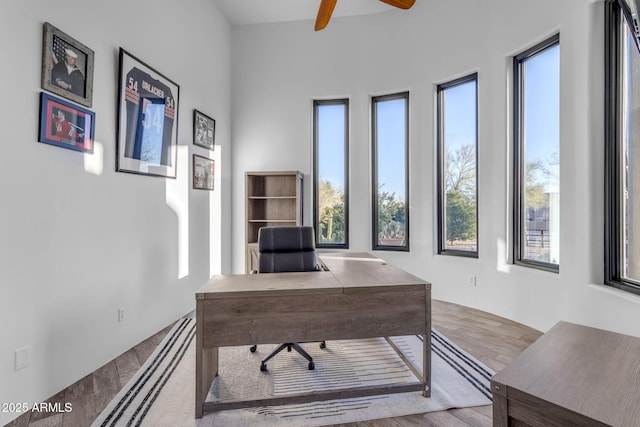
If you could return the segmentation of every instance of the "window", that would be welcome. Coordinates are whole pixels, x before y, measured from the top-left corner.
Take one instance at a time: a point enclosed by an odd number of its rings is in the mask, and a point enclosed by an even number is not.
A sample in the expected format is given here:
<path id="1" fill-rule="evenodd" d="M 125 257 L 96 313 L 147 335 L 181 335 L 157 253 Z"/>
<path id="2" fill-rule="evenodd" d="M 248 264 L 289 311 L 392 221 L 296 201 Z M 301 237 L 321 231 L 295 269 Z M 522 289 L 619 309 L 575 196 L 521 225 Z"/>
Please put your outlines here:
<path id="1" fill-rule="evenodd" d="M 437 139 L 438 161 L 438 253 L 443 254 L 478 257 L 477 166 L 477 73 L 437 86 Z"/>
<path id="2" fill-rule="evenodd" d="M 314 100 L 314 224 L 316 235 L 316 243 L 318 247 L 335 248 L 348 248 L 348 184 L 349 180 L 348 159 L 348 125 L 349 103 L 348 99 L 339 99 L 335 100 Z"/>
<path id="3" fill-rule="evenodd" d="M 606 133 L 605 166 L 606 209 L 605 214 L 605 283 L 640 295 L 640 114 L 640 55 L 633 17 L 626 3 L 621 0 L 606 1 L 606 53 L 605 84 L 607 95 L 605 129 Z"/>
<path id="4" fill-rule="evenodd" d="M 559 86 L 560 44 L 559 34 L 514 57 L 514 242 L 514 263 L 557 272 L 560 264 L 559 251 L 560 222 L 559 217 L 560 198 L 559 139 Z"/>
<path id="5" fill-rule="evenodd" d="M 373 226 L 372 247 L 377 250 L 381 249 L 409 251 L 409 219 L 408 208 L 409 204 L 408 155 L 408 114 L 409 92 L 396 94 L 372 97 L 372 138 L 373 146 L 372 150 L 373 192 Z"/>

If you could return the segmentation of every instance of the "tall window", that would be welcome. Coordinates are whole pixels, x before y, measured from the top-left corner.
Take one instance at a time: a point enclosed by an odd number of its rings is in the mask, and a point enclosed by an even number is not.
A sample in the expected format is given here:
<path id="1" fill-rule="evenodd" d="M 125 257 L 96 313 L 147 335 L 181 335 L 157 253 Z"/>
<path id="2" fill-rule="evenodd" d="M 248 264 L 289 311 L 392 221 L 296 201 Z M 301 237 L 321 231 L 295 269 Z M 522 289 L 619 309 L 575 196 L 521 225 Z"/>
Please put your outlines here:
<path id="1" fill-rule="evenodd" d="M 477 73 L 437 86 L 437 132 L 438 166 L 438 253 L 474 257 L 478 256 L 477 166 Z"/>
<path id="2" fill-rule="evenodd" d="M 409 92 L 373 97 L 372 104 L 373 180 L 373 226 L 372 247 L 377 250 L 381 249 L 409 251 L 409 215 L 408 211 L 409 201 L 408 159 L 408 114 Z"/>
<path id="3" fill-rule="evenodd" d="M 633 17 L 626 3 L 621 0 L 611 0 L 606 2 L 606 62 L 605 75 L 607 96 L 605 130 L 606 128 L 606 160 L 605 175 L 607 208 L 605 212 L 606 227 L 605 232 L 605 282 L 610 285 L 640 294 L 640 57 L 638 40 Z"/>
<path id="4" fill-rule="evenodd" d="M 514 262 L 520 264 L 558 272 L 560 263 L 559 252 L 560 221 L 559 216 L 560 198 L 559 139 L 559 86 L 560 44 L 559 34 L 514 57 L 514 182 Z"/>
<path id="5" fill-rule="evenodd" d="M 349 103 L 348 99 L 339 99 L 335 100 L 314 100 L 314 223 L 316 235 L 316 243 L 318 247 L 348 248 L 348 125 Z"/>

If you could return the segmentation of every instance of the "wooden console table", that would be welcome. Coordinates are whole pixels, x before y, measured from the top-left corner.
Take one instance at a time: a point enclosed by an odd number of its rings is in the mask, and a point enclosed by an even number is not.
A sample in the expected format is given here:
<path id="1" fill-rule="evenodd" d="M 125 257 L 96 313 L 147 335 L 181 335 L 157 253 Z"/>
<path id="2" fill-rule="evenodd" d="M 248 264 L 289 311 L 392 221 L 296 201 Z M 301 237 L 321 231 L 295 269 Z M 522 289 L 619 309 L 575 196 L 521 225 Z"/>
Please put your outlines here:
<path id="1" fill-rule="evenodd" d="M 502 371 L 495 375 L 491 383 L 493 394 L 493 425 L 502 427 L 511 426 L 616 426 L 625 427 L 640 426 L 640 339 L 629 336 L 565 322 L 560 322 L 522 353 Z"/>
<path id="2" fill-rule="evenodd" d="M 266 405 L 276 405 L 421 390 L 425 397 L 430 397 L 431 339 L 431 285 L 424 281 L 366 253 L 320 255 L 320 261 L 329 271 L 315 272 L 215 276 L 199 289 L 196 295 L 196 418 L 202 418 L 203 412 Z M 420 371 L 392 345 L 416 376 L 417 381 L 399 385 L 369 386 L 320 392 L 304 393 L 245 401 L 227 401 L 205 402 L 206 396 L 218 372 L 218 347 L 263 344 L 399 336 L 412 334 L 423 335 L 423 367 Z M 263 375 L 256 364 L 256 375 Z"/>

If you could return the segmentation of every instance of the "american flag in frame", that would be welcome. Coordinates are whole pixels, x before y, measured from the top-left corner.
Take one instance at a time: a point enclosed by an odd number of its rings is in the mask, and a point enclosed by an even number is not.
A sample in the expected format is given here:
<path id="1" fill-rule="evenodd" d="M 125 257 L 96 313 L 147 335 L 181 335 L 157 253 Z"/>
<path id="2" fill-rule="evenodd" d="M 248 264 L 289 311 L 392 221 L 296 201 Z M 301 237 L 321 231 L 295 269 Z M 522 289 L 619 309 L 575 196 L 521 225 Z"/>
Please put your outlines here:
<path id="1" fill-rule="evenodd" d="M 42 88 L 73 101 L 88 107 L 92 106 L 93 75 L 94 67 L 94 51 L 49 23 L 45 21 L 43 32 L 42 77 Z"/>

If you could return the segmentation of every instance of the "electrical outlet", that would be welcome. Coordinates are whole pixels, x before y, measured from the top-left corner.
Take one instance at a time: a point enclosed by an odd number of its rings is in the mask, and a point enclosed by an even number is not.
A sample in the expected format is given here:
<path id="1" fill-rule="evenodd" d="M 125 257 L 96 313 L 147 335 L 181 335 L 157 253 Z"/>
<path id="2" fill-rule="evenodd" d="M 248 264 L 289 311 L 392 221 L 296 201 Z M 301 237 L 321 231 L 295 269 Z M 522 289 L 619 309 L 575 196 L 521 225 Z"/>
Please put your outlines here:
<path id="1" fill-rule="evenodd" d="M 125 319 L 125 313 L 124 309 L 118 309 L 117 316 L 118 322 L 123 322 Z"/>
<path id="2" fill-rule="evenodd" d="M 470 276 L 469 275 L 468 281 L 468 285 L 472 287 L 476 287 L 477 285 L 477 283 L 476 276 L 474 275 Z"/>
<path id="3" fill-rule="evenodd" d="M 30 347 L 26 346 L 19 349 L 15 350 L 15 372 L 25 368 L 29 366 L 29 353 Z"/>

